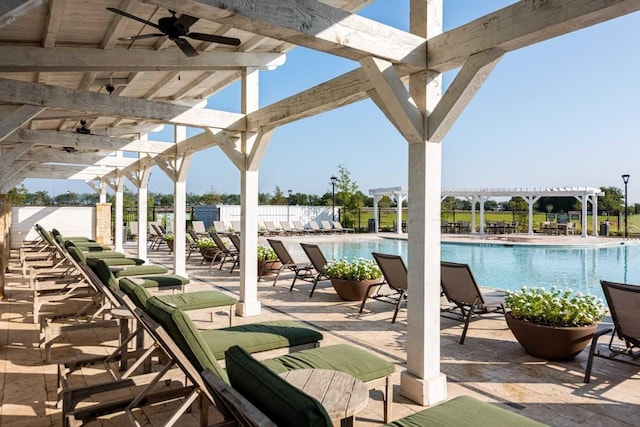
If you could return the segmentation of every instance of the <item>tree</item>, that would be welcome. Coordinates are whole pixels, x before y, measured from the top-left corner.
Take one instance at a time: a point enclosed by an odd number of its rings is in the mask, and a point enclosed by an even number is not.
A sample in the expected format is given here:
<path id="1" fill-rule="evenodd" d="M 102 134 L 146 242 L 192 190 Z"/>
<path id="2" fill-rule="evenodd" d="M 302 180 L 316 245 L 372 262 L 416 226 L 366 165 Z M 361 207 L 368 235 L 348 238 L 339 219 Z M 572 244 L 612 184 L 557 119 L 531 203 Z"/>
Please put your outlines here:
<path id="1" fill-rule="evenodd" d="M 271 204 L 274 205 L 285 205 L 289 204 L 287 199 L 282 191 L 279 186 L 276 186 L 273 197 L 271 200 Z"/>
<path id="2" fill-rule="evenodd" d="M 362 205 L 362 202 L 357 182 L 351 180 L 350 173 L 343 164 L 338 164 L 339 172 L 339 176 L 336 182 L 336 204 L 341 205 L 342 207 L 342 215 L 341 219 L 347 227 L 351 227 L 355 221 L 359 209 Z"/>
<path id="3" fill-rule="evenodd" d="M 27 196 L 28 192 L 26 187 L 22 184 L 13 188 L 7 193 L 7 200 L 10 204 L 15 205 L 24 205 L 26 200 L 27 200 Z"/>
<path id="4" fill-rule="evenodd" d="M 601 187 L 601 190 L 606 194 L 603 196 L 598 198 L 598 208 L 602 211 L 606 211 L 608 219 L 612 212 L 620 212 L 624 205 L 624 198 L 623 193 L 621 189 L 616 187 Z"/>

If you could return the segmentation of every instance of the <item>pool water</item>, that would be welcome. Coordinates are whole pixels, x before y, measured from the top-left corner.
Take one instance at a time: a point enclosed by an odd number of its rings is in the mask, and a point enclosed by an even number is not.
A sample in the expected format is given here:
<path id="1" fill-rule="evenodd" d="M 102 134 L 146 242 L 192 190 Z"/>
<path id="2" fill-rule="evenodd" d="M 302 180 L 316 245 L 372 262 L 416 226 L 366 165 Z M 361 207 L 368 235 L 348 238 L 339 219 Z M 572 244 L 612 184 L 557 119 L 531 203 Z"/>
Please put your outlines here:
<path id="1" fill-rule="evenodd" d="M 516 290 L 524 286 L 539 286 L 548 288 L 554 285 L 562 289 L 572 288 L 575 292 L 590 293 L 603 297 L 599 280 L 640 284 L 640 245 L 623 245 L 612 247 L 531 246 L 491 244 L 466 244 L 442 243 L 441 260 L 469 264 L 479 285 L 502 290 Z M 407 260 L 407 242 L 403 240 L 380 239 L 375 241 L 325 242 L 318 243 L 327 259 L 338 259 L 344 257 L 351 259 L 361 257 L 372 258 L 371 252 L 398 254 Z"/>

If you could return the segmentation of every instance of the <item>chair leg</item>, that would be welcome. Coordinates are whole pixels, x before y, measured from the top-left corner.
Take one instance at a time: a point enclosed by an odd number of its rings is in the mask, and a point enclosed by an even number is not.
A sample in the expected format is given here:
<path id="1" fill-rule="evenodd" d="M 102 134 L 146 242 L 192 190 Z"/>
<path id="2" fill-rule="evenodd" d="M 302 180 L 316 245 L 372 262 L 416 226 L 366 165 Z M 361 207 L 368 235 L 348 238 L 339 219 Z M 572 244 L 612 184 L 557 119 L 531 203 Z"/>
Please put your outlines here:
<path id="1" fill-rule="evenodd" d="M 460 339 L 458 344 L 464 344 L 465 339 L 469 325 L 472 314 L 472 308 L 471 308 L 465 313 L 464 307 L 460 306 L 460 308 L 463 314 L 463 318 L 465 322 L 464 328 Z"/>
<path id="2" fill-rule="evenodd" d="M 272 286 L 275 286 L 279 277 L 281 273 L 285 267 L 285 265 L 283 264 L 278 271 L 276 275 Z M 294 280 L 295 282 L 295 277 Z"/>
<path id="3" fill-rule="evenodd" d="M 605 334 L 612 332 L 614 328 L 607 328 L 603 330 L 596 332 L 593 337 L 591 343 L 588 358 L 587 365 L 585 371 L 585 376 L 583 382 L 585 383 L 589 383 L 592 369 L 593 365 L 593 359 L 595 356 L 595 352 L 597 348 L 597 342 L 600 337 Z"/>
<path id="4" fill-rule="evenodd" d="M 395 323 L 399 310 L 401 304 L 404 296 L 404 291 L 400 291 L 402 292 L 399 292 L 398 298 L 395 305 L 395 311 L 391 323 Z"/>
<path id="5" fill-rule="evenodd" d="M 312 297 L 318 282 L 320 277 L 320 274 L 318 274 L 315 279 L 309 296 L 310 298 Z"/>

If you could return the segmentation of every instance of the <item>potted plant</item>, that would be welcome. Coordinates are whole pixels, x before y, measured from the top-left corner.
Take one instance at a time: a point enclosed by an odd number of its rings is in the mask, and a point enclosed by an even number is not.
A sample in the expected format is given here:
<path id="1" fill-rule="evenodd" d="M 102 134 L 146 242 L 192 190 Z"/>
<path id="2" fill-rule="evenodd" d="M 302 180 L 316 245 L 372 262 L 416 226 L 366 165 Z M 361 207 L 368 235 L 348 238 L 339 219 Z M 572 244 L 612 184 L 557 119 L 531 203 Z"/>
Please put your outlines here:
<path id="1" fill-rule="evenodd" d="M 374 260 L 362 258 L 358 258 L 351 261 L 345 258 L 330 263 L 324 268 L 324 272 L 330 280 L 334 288 L 340 297 L 345 300 L 360 301 L 364 298 L 365 294 L 372 289 L 370 285 L 382 282 L 382 274 L 377 264 Z"/>
<path id="2" fill-rule="evenodd" d="M 195 243 L 203 257 L 206 261 L 210 261 L 215 258 L 219 255 L 218 247 L 212 239 L 208 237 L 200 238 L 200 239 Z"/>
<path id="3" fill-rule="evenodd" d="M 174 234 L 170 233 L 166 233 L 164 237 L 165 243 L 166 241 L 167 246 L 172 253 L 174 249 Z"/>
<path id="4" fill-rule="evenodd" d="M 550 290 L 540 287 L 529 288 L 524 287 L 519 291 L 509 292 L 504 301 L 510 310 L 505 316 L 507 324 L 518 341 L 527 353 L 544 359 L 555 360 L 571 360 L 587 346 L 597 328 L 597 324 L 605 316 L 605 306 L 602 300 L 595 296 L 578 293 L 574 294 L 572 290 L 561 290 L 553 286 Z"/>
<path id="5" fill-rule="evenodd" d="M 273 274 L 273 272 L 279 270 L 281 266 L 281 262 L 279 261 L 275 252 L 272 248 L 260 244 L 257 248 L 257 258 L 258 262 L 257 269 L 259 276 Z"/>

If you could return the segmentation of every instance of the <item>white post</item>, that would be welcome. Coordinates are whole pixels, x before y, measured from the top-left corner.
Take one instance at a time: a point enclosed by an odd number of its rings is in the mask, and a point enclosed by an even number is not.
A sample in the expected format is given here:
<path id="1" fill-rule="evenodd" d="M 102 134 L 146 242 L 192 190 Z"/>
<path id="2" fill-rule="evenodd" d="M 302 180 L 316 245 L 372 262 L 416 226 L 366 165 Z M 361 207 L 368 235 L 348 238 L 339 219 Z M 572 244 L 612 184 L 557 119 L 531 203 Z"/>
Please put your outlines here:
<path id="1" fill-rule="evenodd" d="M 123 190 L 125 178 L 119 171 L 115 181 L 115 211 L 114 234 L 114 243 L 115 251 L 123 251 Z"/>
<path id="2" fill-rule="evenodd" d="M 408 256 L 408 290 L 412 298 L 408 301 L 407 350 L 407 369 L 401 375 L 400 391 L 402 395 L 422 405 L 431 405 L 445 399 L 447 394 L 446 376 L 440 372 L 440 213 L 442 150 L 440 143 L 426 140 L 428 133 L 428 115 L 442 97 L 442 75 L 423 75 L 410 76 L 409 86 L 411 95 L 424 118 L 425 143 L 409 143 L 408 156 L 408 170 L 411 207 L 409 211 Z M 442 0 L 410 0 L 411 11 L 410 24 L 411 32 L 428 39 L 442 32 Z"/>
<path id="3" fill-rule="evenodd" d="M 479 203 L 480 213 L 480 221 L 479 232 L 480 236 L 485 234 L 485 230 L 484 209 L 484 203 L 487 199 L 487 197 L 483 195 L 480 195 L 478 199 Z"/>
<path id="4" fill-rule="evenodd" d="M 147 248 L 148 242 L 148 223 L 147 219 L 148 201 L 148 184 L 151 172 L 150 167 L 141 167 L 139 171 L 138 194 L 138 216 L 137 257 L 146 261 L 148 260 Z"/>
<path id="5" fill-rule="evenodd" d="M 177 156 L 175 162 L 174 203 L 174 273 L 187 277 L 186 263 L 186 179 L 191 159 L 191 155 L 183 154 Z M 176 144 L 186 139 L 186 127 L 182 126 L 175 126 L 174 137 Z"/>
<path id="6" fill-rule="evenodd" d="M 598 229 L 597 231 L 598 223 L 598 196 L 594 194 L 594 195 L 591 196 L 592 210 L 592 236 L 597 237 L 598 235 Z"/>
<path id="7" fill-rule="evenodd" d="M 378 233 L 379 229 L 378 219 L 379 215 L 379 201 L 381 200 L 382 196 L 378 195 L 374 195 L 374 208 L 373 212 L 374 220 L 374 229 L 375 233 Z"/>

